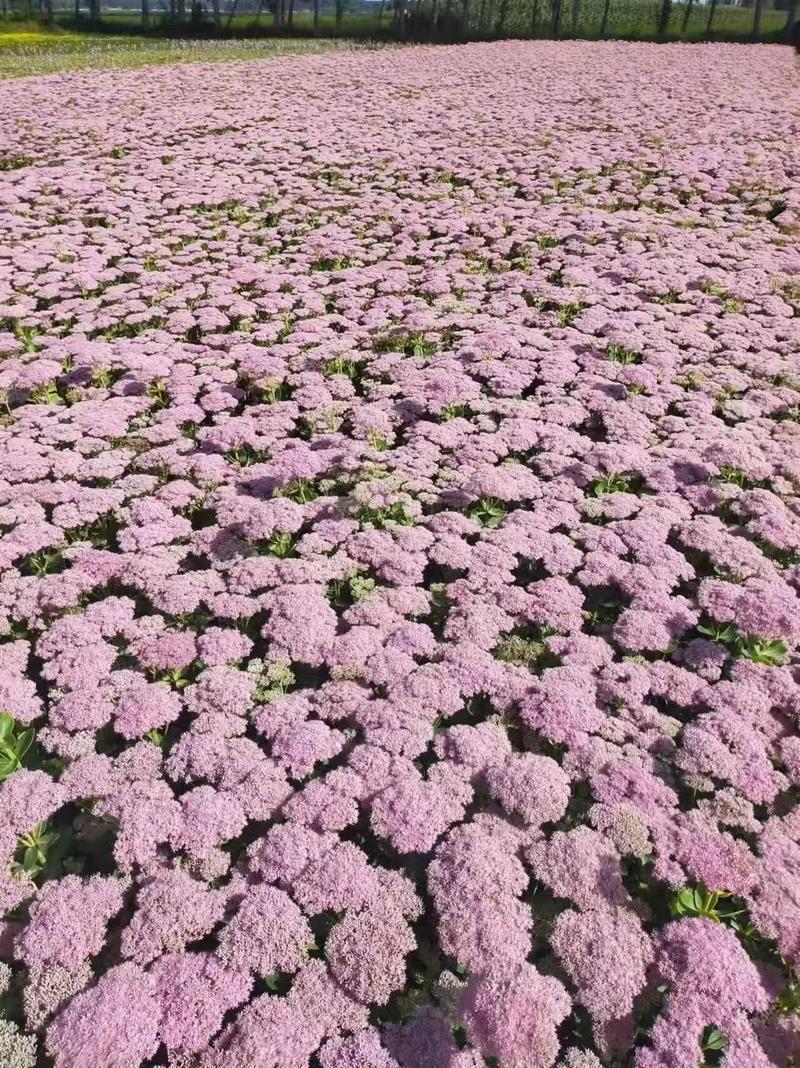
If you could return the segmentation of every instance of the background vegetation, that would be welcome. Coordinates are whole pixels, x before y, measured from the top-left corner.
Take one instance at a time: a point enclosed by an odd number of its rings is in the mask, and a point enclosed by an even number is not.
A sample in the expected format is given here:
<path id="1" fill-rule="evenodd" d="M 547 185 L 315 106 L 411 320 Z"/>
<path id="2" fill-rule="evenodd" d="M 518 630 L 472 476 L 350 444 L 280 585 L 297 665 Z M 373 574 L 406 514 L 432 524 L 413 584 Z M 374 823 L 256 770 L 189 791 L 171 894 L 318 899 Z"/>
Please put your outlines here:
<path id="1" fill-rule="evenodd" d="M 104 66 L 124 56 L 133 64 L 199 58 L 225 58 L 329 47 L 320 43 L 323 39 L 341 38 L 380 41 L 453 41 L 516 37 L 623 38 L 637 40 L 743 40 L 781 41 L 797 17 L 797 0 L 747 0 L 738 6 L 711 0 L 373 0 L 111 0 L 114 6 L 105 6 L 106 0 L 0 0 L 0 73 L 9 73 L 27 57 L 35 70 L 50 69 L 49 65 L 80 65 L 87 59 Z"/>
<path id="2" fill-rule="evenodd" d="M 9 30 L 7 24 L 0 33 L 0 78 L 25 76 L 88 68 L 128 68 L 166 63 L 213 62 L 270 57 L 286 54 L 317 52 L 354 47 L 374 46 L 368 40 L 351 41 L 343 37 L 313 38 L 276 36 L 261 38 L 209 38 L 205 39 L 185 38 L 152 34 L 78 32 L 56 28 L 51 31 L 42 31 L 34 24 L 23 29 Z"/>

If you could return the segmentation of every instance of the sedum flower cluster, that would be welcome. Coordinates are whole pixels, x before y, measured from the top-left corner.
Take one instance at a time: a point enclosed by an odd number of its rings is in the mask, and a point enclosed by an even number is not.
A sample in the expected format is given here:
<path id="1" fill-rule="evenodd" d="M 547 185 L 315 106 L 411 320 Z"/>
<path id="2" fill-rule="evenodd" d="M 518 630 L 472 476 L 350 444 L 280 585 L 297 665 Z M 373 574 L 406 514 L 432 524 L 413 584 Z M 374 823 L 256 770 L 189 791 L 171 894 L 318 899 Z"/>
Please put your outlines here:
<path id="1" fill-rule="evenodd" d="M 357 52 L 218 66 L 56 76 L 2 85 L 0 253 L 0 1063 L 18 1068 L 426 1068 L 787 1068 L 800 1062 L 800 507 L 800 186 L 796 154 L 798 85 L 788 50 L 742 46 L 540 42 Z"/>

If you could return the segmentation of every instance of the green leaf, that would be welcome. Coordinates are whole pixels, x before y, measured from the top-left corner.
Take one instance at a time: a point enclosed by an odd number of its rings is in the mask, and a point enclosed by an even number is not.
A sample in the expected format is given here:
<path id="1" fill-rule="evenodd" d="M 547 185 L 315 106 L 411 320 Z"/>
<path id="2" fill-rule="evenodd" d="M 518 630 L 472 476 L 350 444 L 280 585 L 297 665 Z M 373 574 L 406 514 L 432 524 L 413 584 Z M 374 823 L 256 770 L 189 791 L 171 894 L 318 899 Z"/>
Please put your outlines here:
<path id="1" fill-rule="evenodd" d="M 717 642 L 723 644 L 730 644 L 736 641 L 738 637 L 738 631 L 735 623 L 720 624 L 714 623 L 708 624 L 701 624 L 697 626 L 698 633 L 708 637 Z"/>
<path id="2" fill-rule="evenodd" d="M 23 870 L 30 874 L 34 873 L 40 869 L 39 859 L 40 855 L 39 850 L 34 846 L 28 846 L 24 851 L 22 861 Z"/>
<path id="3" fill-rule="evenodd" d="M 0 714 L 0 742 L 10 737 L 13 733 L 14 723 L 14 718 L 9 714 L 4 712 Z"/>
<path id="4" fill-rule="evenodd" d="M 17 739 L 15 749 L 17 757 L 21 760 L 31 747 L 35 737 L 35 730 L 29 729 L 20 734 Z"/>
<path id="5" fill-rule="evenodd" d="M 675 900 L 673 908 L 676 913 L 681 914 L 694 910 L 695 906 L 695 895 L 693 889 L 685 889 L 680 891 Z"/>
<path id="6" fill-rule="evenodd" d="M 800 1012 L 800 984 L 793 981 L 789 981 L 785 989 L 781 994 L 778 1000 L 778 1011 L 785 1015 L 792 1014 Z"/>
<path id="7" fill-rule="evenodd" d="M 704 1052 L 723 1050 L 727 1047 L 727 1037 L 723 1032 L 716 1028 L 712 1028 L 706 1036 L 702 1046 Z"/>
<path id="8" fill-rule="evenodd" d="M 4 753 L 0 755 L 0 782 L 6 779 L 11 775 L 19 768 L 19 763 L 15 756 L 9 756 Z"/>
<path id="9" fill-rule="evenodd" d="M 787 643 L 780 639 L 765 639 L 755 635 L 749 635 L 739 640 L 737 652 L 742 656 L 755 662 L 771 666 L 779 666 L 786 661 L 788 653 Z"/>

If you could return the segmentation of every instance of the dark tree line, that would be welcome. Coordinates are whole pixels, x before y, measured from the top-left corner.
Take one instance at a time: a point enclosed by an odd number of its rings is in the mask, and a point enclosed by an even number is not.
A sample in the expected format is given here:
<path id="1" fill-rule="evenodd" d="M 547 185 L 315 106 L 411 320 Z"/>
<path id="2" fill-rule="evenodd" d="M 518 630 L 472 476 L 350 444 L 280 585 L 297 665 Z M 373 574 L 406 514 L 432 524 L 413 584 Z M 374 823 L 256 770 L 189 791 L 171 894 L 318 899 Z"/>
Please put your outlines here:
<path id="1" fill-rule="evenodd" d="M 581 22 L 587 0 L 382 0 L 376 7 L 375 26 L 385 32 L 387 25 L 384 15 L 388 15 L 391 35 L 403 40 L 462 40 L 508 36 L 576 36 L 587 33 Z M 277 33 L 296 32 L 297 0 L 256 0 L 238 0 L 227 0 L 224 13 L 221 0 L 140 0 L 141 24 L 149 28 L 156 14 L 177 27 L 204 27 L 219 32 L 230 31 L 236 14 L 253 13 L 255 24 L 267 19 Z M 647 6 L 642 4 L 640 28 L 642 35 L 662 39 L 676 32 L 673 22 L 679 19 L 679 34 L 686 35 L 693 16 L 698 22 L 700 0 L 658 0 L 650 33 L 646 33 Z M 102 23 L 102 0 L 74 0 L 76 21 L 86 16 L 94 24 Z M 591 35 L 602 38 L 613 34 L 612 0 L 602 0 L 599 21 Z M 743 0 L 752 11 L 751 39 L 762 39 L 765 0 Z M 787 40 L 797 19 L 799 0 L 775 0 L 775 7 L 786 11 L 785 33 Z M 335 32 L 347 31 L 344 23 L 348 0 L 326 0 L 326 6 L 333 8 Z M 704 7 L 706 37 L 715 35 L 719 0 L 708 0 Z M 310 0 L 311 32 L 317 35 L 321 32 L 321 0 Z M 54 22 L 53 0 L 36 0 L 40 20 L 48 25 Z M 3 15 L 14 8 L 14 0 L 0 0 Z M 24 0 L 29 13 L 34 0 Z M 309 0 L 303 0 L 304 11 L 308 11 Z"/>

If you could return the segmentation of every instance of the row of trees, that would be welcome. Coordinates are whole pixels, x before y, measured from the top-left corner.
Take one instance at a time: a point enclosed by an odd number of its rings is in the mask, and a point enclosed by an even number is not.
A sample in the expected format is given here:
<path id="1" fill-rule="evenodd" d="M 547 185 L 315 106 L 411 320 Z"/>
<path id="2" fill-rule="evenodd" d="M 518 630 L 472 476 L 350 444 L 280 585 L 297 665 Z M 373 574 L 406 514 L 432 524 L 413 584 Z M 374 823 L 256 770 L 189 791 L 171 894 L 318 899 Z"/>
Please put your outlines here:
<path id="1" fill-rule="evenodd" d="M 141 14 L 141 25 L 148 27 L 157 14 L 177 27 L 205 24 L 210 20 L 218 30 L 229 29 L 240 8 L 239 0 L 228 0 L 224 13 L 220 0 L 209 0 L 210 11 L 202 0 L 169 0 L 165 5 L 164 0 L 139 0 L 137 7 Z M 269 18 L 277 30 L 293 32 L 296 0 L 259 0 L 255 9 L 252 0 L 247 0 L 241 7 L 253 15 L 256 24 L 264 17 Z M 85 15 L 91 23 L 99 24 L 102 20 L 102 0 L 88 0 L 88 12 L 82 0 L 74 0 L 74 15 L 77 22 Z M 0 17 L 5 18 L 10 14 L 33 17 L 32 0 L 26 0 L 23 10 L 15 9 L 8 0 L 0 0 Z M 52 26 L 55 18 L 53 0 L 38 0 L 38 14 L 41 22 Z M 312 0 L 312 23 L 314 34 L 321 31 L 321 0 Z M 342 23 L 348 0 L 334 0 L 337 28 Z M 386 4 L 380 4 L 381 15 Z"/>
<path id="2" fill-rule="evenodd" d="M 415 39 L 427 26 L 437 36 L 436 30 L 444 30 L 444 36 L 455 39 L 495 37 L 502 38 L 511 30 L 514 36 L 539 37 L 581 36 L 584 0 L 528 0 L 528 24 L 521 27 L 519 17 L 510 26 L 511 0 L 415 0 L 409 6 L 400 0 L 395 0 L 395 23 L 408 29 L 407 36 Z M 677 14 L 679 18 L 679 34 L 685 36 L 693 16 L 705 15 L 705 36 L 713 37 L 718 16 L 719 0 L 685 0 L 679 4 L 674 0 L 661 0 L 655 7 L 655 21 L 650 28 L 655 39 L 665 39 Z M 612 0 L 603 0 L 599 24 L 592 35 L 602 38 L 612 35 Z M 765 0 L 752 0 L 752 40 L 761 41 Z M 796 17 L 798 0 L 788 0 L 785 30 L 787 34 Z M 638 31 L 643 29 L 654 5 L 642 5 Z"/>
<path id="3" fill-rule="evenodd" d="M 383 28 L 385 15 L 394 35 L 406 39 L 437 39 L 464 40 L 473 37 L 502 37 L 510 33 L 531 37 L 577 35 L 581 32 L 584 0 L 380 0 L 376 24 Z M 680 18 L 680 34 L 685 35 L 693 18 L 704 15 L 706 36 L 713 36 L 720 0 L 682 0 L 659 0 L 655 10 L 654 36 L 662 39 L 666 37 L 676 15 Z M 258 17 L 266 10 L 271 16 L 276 29 L 291 33 L 295 27 L 295 0 L 259 0 Z M 752 39 L 761 40 L 766 0 L 749 0 L 752 11 Z M 612 0 L 602 0 L 602 11 L 595 32 L 600 38 L 612 33 Z M 792 26 L 797 16 L 798 0 L 787 0 L 786 31 Z M 312 0 L 312 27 L 315 34 L 320 33 L 320 0 Z M 336 29 L 341 28 L 346 0 L 334 0 Z M 222 26 L 218 0 L 211 0 L 214 22 Z M 649 18 L 653 5 L 641 4 L 639 12 L 642 22 Z M 229 27 L 240 0 L 233 0 L 226 19 Z M 527 19 L 520 12 L 520 3 L 527 4 Z M 173 9 L 186 0 L 170 0 Z M 179 6 L 174 12 L 179 22 L 182 17 Z"/>
<path id="4" fill-rule="evenodd" d="M 624 32 L 612 18 L 612 0 L 381 0 L 373 5 L 373 15 L 367 18 L 367 30 L 405 40 L 463 40 L 492 37 L 593 36 L 625 35 L 629 32 L 658 39 L 676 35 L 685 36 L 691 23 L 696 37 L 699 19 L 706 37 L 715 35 L 721 0 L 657 0 L 630 5 Z M 225 9 L 221 0 L 139 0 L 142 26 L 149 27 L 156 14 L 180 31 L 203 26 L 218 33 L 231 32 L 233 20 L 247 9 L 257 25 L 263 17 L 277 33 L 297 32 L 297 18 L 302 6 L 305 30 L 318 35 L 322 32 L 321 0 L 225 0 Z M 755 40 L 762 39 L 766 0 L 746 0 L 753 11 L 740 10 L 739 25 Z M 332 4 L 335 32 L 341 32 L 349 0 L 326 0 L 326 7 Z M 777 0 L 786 12 L 785 30 L 787 34 L 797 18 L 799 0 Z M 101 0 L 88 0 L 88 18 L 93 24 L 101 23 Z M 53 22 L 53 0 L 38 0 L 42 21 Z M 586 9 L 589 5 L 596 16 L 587 31 Z M 81 17 L 81 0 L 74 0 L 76 20 Z M 6 0 L 0 0 L 5 14 Z"/>

